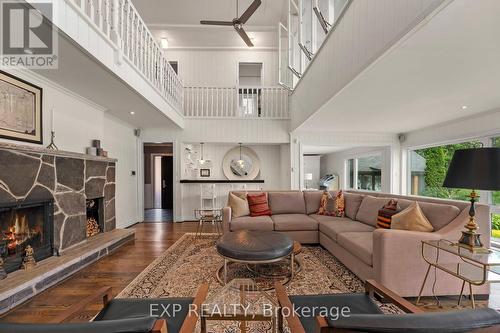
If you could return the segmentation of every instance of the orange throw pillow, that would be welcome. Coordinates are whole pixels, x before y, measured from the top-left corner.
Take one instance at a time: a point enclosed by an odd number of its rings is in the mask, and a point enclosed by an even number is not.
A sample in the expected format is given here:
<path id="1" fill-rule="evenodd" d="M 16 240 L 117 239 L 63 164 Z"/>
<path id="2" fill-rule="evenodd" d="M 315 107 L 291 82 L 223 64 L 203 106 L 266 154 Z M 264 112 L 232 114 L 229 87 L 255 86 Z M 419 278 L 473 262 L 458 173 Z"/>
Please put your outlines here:
<path id="1" fill-rule="evenodd" d="M 268 216 L 272 215 L 271 209 L 270 208 L 268 202 L 267 194 L 265 193 L 261 193 L 259 194 L 249 194 L 247 195 L 248 205 L 249 203 L 250 216 L 254 217 L 261 216 Z"/>

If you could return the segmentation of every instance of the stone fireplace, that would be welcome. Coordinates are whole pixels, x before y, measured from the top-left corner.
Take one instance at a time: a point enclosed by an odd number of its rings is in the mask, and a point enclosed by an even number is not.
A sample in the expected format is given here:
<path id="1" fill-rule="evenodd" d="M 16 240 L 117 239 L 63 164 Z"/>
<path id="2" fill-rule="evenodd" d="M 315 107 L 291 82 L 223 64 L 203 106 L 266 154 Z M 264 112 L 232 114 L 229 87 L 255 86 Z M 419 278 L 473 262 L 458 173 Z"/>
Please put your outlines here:
<path id="1" fill-rule="evenodd" d="M 50 229 L 54 249 L 62 253 L 66 249 L 87 239 L 87 225 L 89 210 L 88 205 L 93 202 L 98 208 L 93 214 L 91 207 L 90 212 L 96 221 L 99 232 L 107 232 L 116 228 L 115 211 L 115 167 L 116 160 L 75 153 L 46 150 L 42 148 L 4 144 L 0 146 L 0 207 L 7 207 L 4 215 L 13 215 L 12 207 L 37 202 L 53 202 L 44 209 L 50 209 L 52 214 L 48 220 L 53 221 L 53 227 L 44 224 L 44 233 Z"/>
<path id="2" fill-rule="evenodd" d="M 115 206 L 115 182 L 116 160 L 71 152 L 50 150 L 35 146 L 19 145 L 0 142 L 0 254 L 5 261 L 4 267 L 9 274 L 0 283 L 0 314 L 4 313 L 90 264 L 109 254 L 136 237 L 133 229 L 116 229 Z M 36 269 L 28 270 L 19 269 L 28 244 L 32 246 L 38 263 Z"/>
<path id="3" fill-rule="evenodd" d="M 4 260 L 4 268 L 8 274 L 19 269 L 21 266 L 25 249 L 29 245 L 35 250 L 35 260 L 40 261 L 49 257 L 53 254 L 53 200 L 38 202 L 24 202 L 14 205 L 8 205 L 0 207 L 0 254 Z"/>

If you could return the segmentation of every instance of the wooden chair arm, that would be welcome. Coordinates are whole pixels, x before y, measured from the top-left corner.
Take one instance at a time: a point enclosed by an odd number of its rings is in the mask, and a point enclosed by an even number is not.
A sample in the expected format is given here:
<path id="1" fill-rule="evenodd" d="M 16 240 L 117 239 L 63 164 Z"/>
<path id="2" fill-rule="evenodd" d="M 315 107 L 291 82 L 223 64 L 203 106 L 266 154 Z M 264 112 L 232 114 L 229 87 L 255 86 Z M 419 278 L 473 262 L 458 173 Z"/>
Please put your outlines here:
<path id="1" fill-rule="evenodd" d="M 85 307 L 94 302 L 98 299 L 102 299 L 103 304 L 103 308 L 113 299 L 112 292 L 112 287 L 103 287 L 99 289 L 92 295 L 86 297 L 80 301 L 78 303 L 74 304 L 52 320 L 49 322 L 56 323 L 62 323 L 77 313 L 85 309 Z"/>
<path id="2" fill-rule="evenodd" d="M 157 319 L 151 331 L 151 333 L 168 333 L 165 319 Z"/>
<path id="3" fill-rule="evenodd" d="M 197 322 L 201 315 L 201 311 L 202 305 L 206 298 L 208 294 L 209 286 L 207 283 L 203 283 L 199 288 L 191 305 L 187 316 L 184 321 L 179 333 L 190 333 L 194 332 Z"/>
<path id="4" fill-rule="evenodd" d="M 367 280 L 365 283 L 365 292 L 372 297 L 373 297 L 375 293 L 385 298 L 390 301 L 406 313 L 421 313 L 425 312 L 410 302 L 406 300 L 389 289 L 374 280 Z"/>
<path id="5" fill-rule="evenodd" d="M 305 330 L 298 316 L 295 315 L 294 308 L 288 296 L 284 287 L 280 282 L 275 282 L 275 288 L 276 296 L 278 300 L 280 307 L 279 311 L 284 314 L 285 319 L 286 319 L 291 333 L 305 333 Z M 287 309 L 284 312 L 283 309 Z"/>

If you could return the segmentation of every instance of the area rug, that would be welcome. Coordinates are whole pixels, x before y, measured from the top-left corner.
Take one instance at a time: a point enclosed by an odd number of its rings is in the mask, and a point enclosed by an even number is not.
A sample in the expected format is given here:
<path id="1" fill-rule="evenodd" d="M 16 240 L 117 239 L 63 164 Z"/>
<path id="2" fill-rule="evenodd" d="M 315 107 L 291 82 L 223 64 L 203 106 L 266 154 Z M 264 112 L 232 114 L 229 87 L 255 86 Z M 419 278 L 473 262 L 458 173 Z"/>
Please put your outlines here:
<path id="1" fill-rule="evenodd" d="M 125 288 L 117 297 L 122 298 L 154 298 L 177 297 L 193 297 L 201 283 L 210 283 L 209 298 L 223 288 L 216 278 L 216 273 L 223 263 L 222 259 L 216 252 L 215 245 L 218 238 L 216 234 L 203 234 L 196 238 L 194 233 L 186 233 L 173 245 L 154 261 Z M 287 293 L 295 295 L 347 293 L 364 292 L 364 283 L 346 267 L 326 250 L 319 246 L 304 246 L 300 255 L 301 270 L 286 287 Z M 448 300 L 444 299 L 440 306 L 436 306 L 435 299 L 427 296 L 423 301 L 422 307 L 427 311 L 443 311 L 456 309 L 456 299 Z M 231 333 L 239 331 L 237 323 L 224 324 L 208 321 L 208 331 L 212 333 Z M 252 278 L 258 280 L 244 265 L 239 264 L 230 267 L 228 278 Z M 391 304 L 376 303 L 384 313 L 403 313 L 398 308 Z M 249 332 L 263 333 L 271 329 L 266 325 L 256 323 L 249 326 Z M 488 302 L 478 302 L 479 307 L 486 307 Z M 269 291 L 270 296 L 274 297 L 273 291 Z"/>
<path id="2" fill-rule="evenodd" d="M 222 259 L 216 252 L 215 245 L 218 238 L 216 234 L 203 234 L 196 238 L 194 233 L 186 233 L 173 245 L 155 260 L 120 293 L 116 298 L 154 298 L 177 297 L 193 297 L 201 283 L 209 283 L 210 287 L 208 299 L 223 288 L 216 278 L 216 273 L 223 263 Z M 287 293 L 295 295 L 314 294 L 355 293 L 364 291 L 364 283 L 327 251 L 319 246 L 304 246 L 300 255 L 301 268 L 292 281 L 286 285 Z M 208 333 L 230 333 L 239 332 L 238 322 L 228 322 L 208 321 L 207 326 Z M 237 278 L 250 278 L 258 280 L 243 264 L 231 265 L 228 274 L 228 279 Z M 270 324 L 263 322 L 252 322 L 247 324 L 247 332 L 263 333 L 272 331 Z M 382 304 L 377 302 L 384 313 L 401 313 L 399 309 L 391 304 Z M 274 290 L 267 293 L 274 298 Z"/>
<path id="3" fill-rule="evenodd" d="M 118 297 L 145 298 L 184 297 L 194 295 L 200 283 L 206 282 L 210 284 L 210 293 L 215 293 L 222 288 L 216 277 L 216 272 L 223 262 L 222 258 L 217 254 L 215 247 L 217 234 L 204 234 L 196 239 L 194 233 L 186 233 L 173 245 L 153 262 L 122 291 Z M 286 287 L 287 291 L 291 294 L 323 294 L 364 292 L 364 283 L 326 250 L 317 246 L 304 246 L 301 255 L 302 266 L 300 271 Z M 232 265 L 229 270 L 228 277 L 254 278 L 251 272 L 243 265 Z"/>

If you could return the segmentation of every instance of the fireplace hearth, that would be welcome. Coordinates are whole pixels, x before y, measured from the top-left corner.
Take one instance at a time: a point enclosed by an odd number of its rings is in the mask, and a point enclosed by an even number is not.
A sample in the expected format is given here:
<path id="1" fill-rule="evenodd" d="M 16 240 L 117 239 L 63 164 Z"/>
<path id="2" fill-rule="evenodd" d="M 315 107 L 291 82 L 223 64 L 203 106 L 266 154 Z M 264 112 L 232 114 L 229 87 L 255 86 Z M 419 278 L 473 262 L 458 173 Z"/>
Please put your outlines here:
<path id="1" fill-rule="evenodd" d="M 40 261 L 53 255 L 53 200 L 43 201 L 23 202 L 12 205 L 6 205 L 0 206 L 0 254 L 4 261 L 4 268 L 8 274 L 21 268 L 25 250 L 28 245 L 34 249 L 36 261 Z"/>

